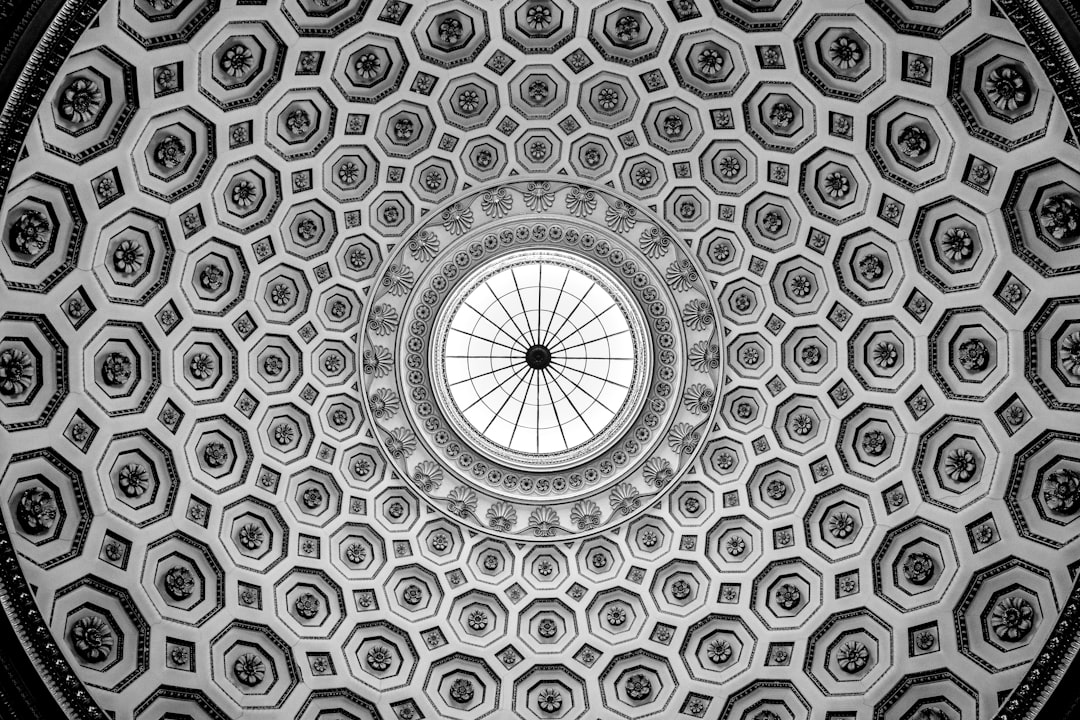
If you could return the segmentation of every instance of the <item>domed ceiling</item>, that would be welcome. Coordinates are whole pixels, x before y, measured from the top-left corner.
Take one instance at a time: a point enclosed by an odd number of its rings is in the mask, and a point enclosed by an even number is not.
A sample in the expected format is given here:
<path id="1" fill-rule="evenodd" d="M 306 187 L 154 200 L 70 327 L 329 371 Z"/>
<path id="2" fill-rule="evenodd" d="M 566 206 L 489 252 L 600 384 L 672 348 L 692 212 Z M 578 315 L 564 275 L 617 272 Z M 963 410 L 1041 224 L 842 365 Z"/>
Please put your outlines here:
<path id="1" fill-rule="evenodd" d="M 0 549 L 4 606 L 41 674 L 72 717 L 132 720 L 435 718 L 961 720 L 1031 717 L 1072 658 L 1080 505 L 1080 159 L 1072 65 L 1037 6 L 1012 0 L 805 0 L 512 0 L 508 3 L 335 0 L 114 0 L 67 4 L 6 108 L 0 267 Z"/>

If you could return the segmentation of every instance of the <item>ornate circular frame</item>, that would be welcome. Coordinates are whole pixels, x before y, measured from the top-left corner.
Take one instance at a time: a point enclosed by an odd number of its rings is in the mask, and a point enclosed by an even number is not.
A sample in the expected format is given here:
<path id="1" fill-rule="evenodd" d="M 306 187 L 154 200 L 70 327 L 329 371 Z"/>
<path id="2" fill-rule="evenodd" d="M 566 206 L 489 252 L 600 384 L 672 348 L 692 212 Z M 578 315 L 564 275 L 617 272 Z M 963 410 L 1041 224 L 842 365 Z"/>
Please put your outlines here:
<path id="1" fill-rule="evenodd" d="M 47 24 L 19 24 L 20 29 L 32 27 L 40 31 L 40 38 L 31 38 L 33 47 L 0 116 L 0 136 L 5 151 L 0 158 L 0 183 L 5 189 L 19 148 L 51 79 L 82 32 L 89 26 L 101 4 L 100 0 L 66 0 Z M 6 530 L 0 528 L 0 603 L 35 667 L 61 707 L 72 718 L 102 720 L 107 716 L 96 706 L 58 648 L 33 601 Z M 1053 85 L 1074 128 L 1080 128 L 1080 69 L 1074 56 L 1080 51 L 1079 33 L 1080 17 L 1073 8 L 1051 0 L 1041 3 L 1036 0 L 999 0 L 997 5 L 1017 27 Z M 1003 720 L 1035 716 L 1053 693 L 1080 650 L 1080 584 L 1074 586 L 1050 637 L 998 715 Z M 1041 5 L 1053 5 L 1055 21 Z M 1069 698 L 1062 699 L 1060 707 L 1072 706 Z M 39 11 L 43 4 L 34 3 L 29 10 Z"/>
<path id="2" fill-rule="evenodd" d="M 560 179 L 531 179 L 479 188 L 430 214 L 384 264 L 365 310 L 361 347 L 363 395 L 389 398 L 407 410 L 372 417 L 382 446 L 400 474 L 431 503 L 478 529 L 520 540 L 578 536 L 599 532 L 644 511 L 679 480 L 715 420 L 723 368 L 718 313 L 696 258 L 679 244 L 659 218 L 609 190 Z M 656 362 L 639 363 L 643 382 L 632 383 L 636 396 L 629 400 L 633 412 L 600 438 L 602 446 L 557 459 L 546 471 L 508 456 L 447 415 L 445 389 L 435 363 L 442 331 L 434 330 L 437 308 L 452 308 L 472 277 L 527 251 L 554 252 L 568 258 L 581 257 L 601 269 L 614 292 L 637 306 L 636 314 L 648 319 L 649 346 L 656 349 Z M 678 402 L 691 387 L 701 402 Z M 707 351 L 716 363 L 694 361 Z"/>

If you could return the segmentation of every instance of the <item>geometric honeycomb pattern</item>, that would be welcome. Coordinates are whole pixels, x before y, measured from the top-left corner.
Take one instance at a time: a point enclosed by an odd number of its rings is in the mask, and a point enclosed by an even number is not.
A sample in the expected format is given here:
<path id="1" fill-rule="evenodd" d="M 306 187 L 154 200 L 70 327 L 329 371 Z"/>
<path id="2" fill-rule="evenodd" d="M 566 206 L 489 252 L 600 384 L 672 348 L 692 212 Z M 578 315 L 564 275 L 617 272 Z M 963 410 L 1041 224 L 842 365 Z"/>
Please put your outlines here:
<path id="1" fill-rule="evenodd" d="M 996 716 L 1049 641 L 1069 598 L 1080 544 L 1080 159 L 1069 111 L 1018 30 L 989 0 L 751 1 L 445 0 L 108 0 L 55 72 L 11 171 L 0 207 L 0 514 L 39 619 L 74 673 L 75 716 L 123 718 L 656 718 L 972 720 Z M 427 368 L 389 349 L 426 343 L 426 296 L 503 240 L 454 245 L 451 239 L 521 211 L 505 243 L 578 243 L 561 222 L 595 223 L 589 250 L 649 308 L 656 377 L 633 435 L 580 476 L 508 477 L 472 448 L 405 430 L 433 420 L 430 398 L 401 391 Z M 547 491 L 595 488 L 564 503 Z"/>

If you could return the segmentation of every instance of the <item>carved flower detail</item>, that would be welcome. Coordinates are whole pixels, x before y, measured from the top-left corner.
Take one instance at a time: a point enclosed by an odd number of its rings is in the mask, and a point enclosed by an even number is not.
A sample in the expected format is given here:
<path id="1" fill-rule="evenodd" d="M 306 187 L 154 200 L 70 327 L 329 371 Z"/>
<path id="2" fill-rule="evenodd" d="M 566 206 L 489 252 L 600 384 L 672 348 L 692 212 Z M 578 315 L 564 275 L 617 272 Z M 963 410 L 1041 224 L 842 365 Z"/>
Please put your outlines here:
<path id="1" fill-rule="evenodd" d="M 777 601 L 781 608 L 789 611 L 794 609 L 801 603 L 802 599 L 801 591 L 794 585 L 790 583 L 783 583 L 776 591 L 775 596 Z"/>
<path id="2" fill-rule="evenodd" d="M 311 620 L 317 616 L 321 607 L 321 602 L 318 596 L 313 593 L 308 592 L 300 594 L 295 600 L 294 607 L 296 612 L 302 619 Z"/>
<path id="3" fill-rule="evenodd" d="M 1080 235 L 1080 207 L 1068 196 L 1064 194 L 1057 194 L 1049 197 L 1042 204 L 1039 210 L 1039 217 L 1045 231 L 1053 240 L 1071 240 Z"/>
<path id="4" fill-rule="evenodd" d="M 264 534 L 262 529 L 259 525 L 252 523 L 247 523 L 241 527 L 238 533 L 238 537 L 240 542 L 243 547 L 249 550 L 254 550 L 260 548 L 263 542 Z"/>
<path id="5" fill-rule="evenodd" d="M 761 221 L 761 227 L 767 234 L 776 235 L 783 231 L 785 225 L 783 216 L 779 212 L 770 211 L 765 214 Z"/>
<path id="6" fill-rule="evenodd" d="M 233 670 L 237 680 L 245 686 L 253 687 L 259 684 L 265 676 L 266 669 L 265 664 L 261 658 L 256 655 L 250 653 L 246 653 L 239 656 L 235 661 L 233 666 Z"/>
<path id="7" fill-rule="evenodd" d="M 289 113 L 286 117 L 285 124 L 287 130 L 292 136 L 297 137 L 301 136 L 311 128 L 312 124 L 312 120 L 310 115 L 304 108 L 296 108 Z"/>
<path id="8" fill-rule="evenodd" d="M 942 251 L 946 258 L 953 262 L 964 262 L 972 256 L 974 249 L 974 244 L 969 232 L 961 227 L 952 227 L 947 229 L 941 243 Z"/>
<path id="9" fill-rule="evenodd" d="M 627 678 L 624 685 L 627 696 L 632 700 L 637 701 L 643 700 L 649 697 L 653 691 L 651 680 L 645 675 L 641 673 L 636 673 Z"/>
<path id="10" fill-rule="evenodd" d="M 200 285 L 206 290 L 217 291 L 223 283 L 224 279 L 224 272 L 221 266 L 212 263 L 207 265 L 201 272 L 199 278 Z"/>
<path id="11" fill-rule="evenodd" d="M 951 480 L 959 482 L 967 482 L 973 478 L 977 471 L 977 462 L 974 454 L 969 450 L 962 448 L 952 450 L 947 456 L 945 463 L 945 469 L 947 477 Z"/>
<path id="12" fill-rule="evenodd" d="M 1034 618 L 1034 608 L 1028 600 L 1022 597 L 1011 595 L 998 601 L 995 605 L 989 620 L 991 628 L 1000 639 L 1008 641 L 1017 641 L 1022 639 L 1032 630 Z"/>
<path id="13" fill-rule="evenodd" d="M 424 595 L 420 587 L 414 584 L 410 584 L 403 589 L 402 594 L 402 600 L 407 604 L 413 606 L 418 605 L 423 599 Z"/>
<path id="14" fill-rule="evenodd" d="M 788 286 L 792 295 L 797 298 L 804 298 L 810 295 L 813 289 L 813 284 L 809 276 L 802 274 L 794 275 L 789 281 Z"/>
<path id="15" fill-rule="evenodd" d="M 344 552 L 347 562 L 354 564 L 361 564 L 367 557 L 367 550 L 363 545 L 357 542 L 353 542 L 346 547 Z"/>
<path id="16" fill-rule="evenodd" d="M 930 142 L 927 132 L 922 128 L 917 125 L 910 125 L 903 129 L 898 138 L 898 148 L 902 154 L 909 158 L 914 159 L 921 157 L 928 151 Z"/>
<path id="17" fill-rule="evenodd" d="M 456 678 L 450 685 L 449 693 L 452 700 L 458 703 L 468 703 L 473 699 L 475 692 L 472 681 L 464 678 Z"/>
<path id="18" fill-rule="evenodd" d="M 880 456 L 886 452 L 888 445 L 888 440 L 884 433 L 879 430 L 870 430 L 863 435 L 861 443 L 863 450 L 871 456 Z"/>
<path id="19" fill-rule="evenodd" d="M 526 18 L 527 24 L 535 30 L 542 30 L 552 22 L 552 11 L 548 6 L 541 4 L 534 4 L 527 9 Z"/>
<path id="20" fill-rule="evenodd" d="M 788 486 L 786 482 L 779 478 L 773 478 L 766 484 L 765 489 L 766 495 L 771 499 L 775 501 L 781 500 L 788 495 Z"/>
<path id="21" fill-rule="evenodd" d="M 969 339 L 960 344 L 957 354 L 958 360 L 963 368 L 969 372 L 976 373 L 985 370 L 989 364 L 990 358 L 990 353 L 985 343 L 978 339 Z"/>
<path id="22" fill-rule="evenodd" d="M 31 387 L 33 380 L 33 364 L 29 354 L 16 348 L 9 348 L 0 352 L 0 396 L 13 397 L 21 394 Z"/>
<path id="23" fill-rule="evenodd" d="M 769 122 L 776 130 L 784 130 L 790 126 L 794 121 L 795 117 L 795 110 L 789 103 L 779 102 L 772 106 L 769 113 Z"/>
<path id="24" fill-rule="evenodd" d="M 463 25 L 457 17 L 451 16 L 446 18 L 441 22 L 438 30 L 440 38 L 446 45 L 453 45 L 459 42 L 462 38 L 464 30 Z"/>
<path id="25" fill-rule="evenodd" d="M 935 562 L 931 556 L 923 552 L 912 552 L 905 558 L 902 568 L 904 574 L 907 580 L 912 583 L 919 586 L 924 585 L 933 577 L 935 570 Z"/>
<path id="26" fill-rule="evenodd" d="M 664 118 L 663 125 L 664 134 L 669 138 L 676 138 L 682 134 L 685 127 L 684 121 L 682 117 L 676 114 L 670 114 Z"/>
<path id="27" fill-rule="evenodd" d="M 684 600 L 692 594 L 693 588 L 687 580 L 680 578 L 672 583 L 670 588 L 672 596 L 679 601 Z"/>
<path id="28" fill-rule="evenodd" d="M 1064 371 L 1074 376 L 1080 378 L 1080 331 L 1070 333 L 1070 334 L 1063 338 L 1059 347 L 1058 355 L 1061 366 Z M 0 385 L 0 393 L 4 389 Z M 0 375 L 0 382 L 2 382 L 2 375 Z M 0 361 L 2 361 L 2 356 L 0 356 Z"/>
<path id="29" fill-rule="evenodd" d="M 187 599 L 193 594 L 195 586 L 195 579 L 193 574 L 189 568 L 184 566 L 174 566 L 168 570 L 163 581 L 164 588 L 168 595 L 175 600 L 181 601 Z"/>
<path id="30" fill-rule="evenodd" d="M 220 62 L 220 67 L 230 76 L 234 78 L 240 78 L 244 76 L 252 69 L 254 62 L 254 57 L 252 53 L 246 46 L 241 43 L 237 43 L 226 50 L 221 57 Z"/>
<path id="31" fill-rule="evenodd" d="M 830 516 L 828 523 L 829 532 L 835 537 L 839 539 L 847 538 L 853 532 L 855 523 L 853 516 L 849 513 L 842 511 L 838 511 Z"/>
<path id="32" fill-rule="evenodd" d="M 163 138 L 157 145 L 154 152 L 154 156 L 157 163 L 163 167 L 170 170 L 180 166 L 187 159 L 188 149 L 184 142 L 176 135 L 170 134 Z"/>
<path id="33" fill-rule="evenodd" d="M 615 27 L 616 36 L 621 43 L 629 43 L 637 39 L 640 34 L 640 23 L 633 15 L 625 15 L 620 17 L 616 20 Z"/>
<path id="34" fill-rule="evenodd" d="M 841 36 L 831 43 L 828 51 L 830 60 L 836 68 L 843 70 L 848 70 L 859 64 L 863 56 L 863 50 L 859 42 L 854 38 L 847 36 Z"/>
<path id="35" fill-rule="evenodd" d="M 10 246 L 15 252 L 33 257 L 41 253 L 47 247 L 50 231 L 50 225 L 45 215 L 35 209 L 27 209 L 20 214 L 11 226 L 9 233 L 9 240 Z"/>
<path id="36" fill-rule="evenodd" d="M 192 376 L 198 380 L 205 380 L 211 377 L 214 372 L 215 366 L 214 360 L 210 354 L 204 352 L 194 353 L 189 362 L 189 368 Z"/>
<path id="37" fill-rule="evenodd" d="M 124 239 L 117 246 L 113 254 L 113 265 L 117 272 L 125 275 L 129 275 L 133 274 L 142 266 L 145 253 L 142 243 L 137 240 L 128 239 Z"/>
<path id="38" fill-rule="evenodd" d="M 862 277 L 868 281 L 874 281 L 880 279 L 884 273 L 885 266 L 880 256 L 876 254 L 870 253 L 861 258 L 858 264 L 859 272 Z"/>
<path id="39" fill-rule="evenodd" d="M 733 650 L 729 642 L 725 640 L 720 639 L 718 640 L 713 640 L 707 647 L 706 653 L 709 660 L 715 664 L 721 664 L 727 661 L 732 656 Z"/>
<path id="40" fill-rule="evenodd" d="M 563 705 L 563 701 L 561 693 L 551 688 L 546 688 L 539 693 L 537 697 L 537 702 L 538 706 L 543 712 L 550 713 L 554 713 L 560 710 Z"/>
<path id="41" fill-rule="evenodd" d="M 371 648 L 366 655 L 366 664 L 373 670 L 377 672 L 382 672 L 388 669 L 394 660 L 391 652 L 387 647 L 380 645 L 376 645 Z"/>
<path id="42" fill-rule="evenodd" d="M 983 84 L 983 89 L 987 97 L 997 109 L 1005 111 L 1014 111 L 1027 102 L 1030 95 L 1030 90 L 1027 79 L 1017 65 L 1007 64 L 993 69 L 985 78 Z"/>
<path id="43" fill-rule="evenodd" d="M 292 442 L 295 437 L 296 432 L 292 424 L 285 422 L 279 422 L 271 429 L 273 442 L 281 448 Z"/>
<path id="44" fill-rule="evenodd" d="M 836 171 L 827 175 L 824 183 L 826 192 L 828 196 L 834 199 L 841 199 L 847 196 L 850 191 L 850 182 L 847 176 L 843 172 Z"/>
<path id="45" fill-rule="evenodd" d="M 21 526 L 27 533 L 36 535 L 46 532 L 52 528 L 58 513 L 56 502 L 51 492 L 42 488 L 34 487 L 23 491 L 19 498 L 16 510 L 16 516 Z"/>
<path id="46" fill-rule="evenodd" d="M 270 299 L 273 304 L 278 307 L 285 307 L 292 301 L 292 289 L 288 283 L 278 282 L 271 286 L 270 291 Z"/>
<path id="47" fill-rule="evenodd" d="M 937 641 L 935 633 L 928 630 L 923 630 L 916 634 L 915 639 L 916 646 L 921 650 L 926 651 L 932 648 Z"/>
<path id="48" fill-rule="evenodd" d="M 742 169 L 742 164 L 737 156 L 732 155 L 728 155 L 719 159 L 717 166 L 719 173 L 723 178 L 732 179 L 741 173 Z"/>
<path id="49" fill-rule="evenodd" d="M 364 53 L 359 56 L 354 63 L 355 70 L 366 80 L 370 80 L 379 74 L 382 64 L 380 58 L 374 53 Z"/>
<path id="50" fill-rule="evenodd" d="M 146 468 L 141 463 L 130 463 L 123 466 L 120 470 L 118 477 L 118 483 L 121 490 L 128 498 L 135 498 L 139 497 L 145 493 L 147 489 L 149 480 Z"/>
<path id="51" fill-rule="evenodd" d="M 1053 512 L 1060 515 L 1073 515 L 1080 507 L 1080 474 L 1071 469 L 1060 469 L 1050 474 L 1044 479 L 1042 487 L 1042 495 L 1047 507 Z"/>
<path id="52" fill-rule="evenodd" d="M 611 87 L 602 87 L 597 94 L 597 101 L 601 110 L 608 112 L 615 110 L 620 102 L 621 98 L 619 91 Z"/>
<path id="53" fill-rule="evenodd" d="M 132 360 L 128 355 L 118 352 L 110 352 L 103 360 L 101 371 L 103 381 L 108 385 L 112 387 L 117 387 L 121 386 L 131 378 L 133 371 L 133 365 Z"/>
<path id="54" fill-rule="evenodd" d="M 321 229 L 319 223 L 314 219 L 310 217 L 303 217 L 296 225 L 295 230 L 295 234 L 298 239 L 304 243 L 311 243 L 317 238 Z"/>
<path id="55" fill-rule="evenodd" d="M 232 200 L 239 208 L 247 208 L 252 206 L 257 200 L 259 195 L 259 191 L 255 184 L 247 180 L 241 180 L 232 187 L 231 196 Z"/>
<path id="56" fill-rule="evenodd" d="M 107 658 L 111 652 L 114 644 L 113 634 L 104 620 L 97 616 L 91 615 L 79 619 L 73 625 L 70 631 L 70 638 L 76 652 L 83 660 L 93 663 L 101 662 Z"/>
<path id="57" fill-rule="evenodd" d="M 103 94 L 97 83 L 92 79 L 84 77 L 77 77 L 69 83 L 62 93 L 59 108 L 61 115 L 70 122 L 77 125 L 86 125 L 94 120 L 101 109 L 103 101 Z"/>
<path id="58" fill-rule="evenodd" d="M 550 639 L 554 637 L 558 634 L 558 625 L 554 619 L 550 618 L 542 618 L 537 625 L 537 631 L 541 638 Z"/>
<path id="59" fill-rule="evenodd" d="M 877 343 L 873 350 L 873 358 L 875 363 L 881 368 L 886 369 L 894 367 L 898 361 L 899 356 L 899 352 L 895 344 L 891 340 Z"/>
<path id="60" fill-rule="evenodd" d="M 849 641 L 840 646 L 836 655 L 837 662 L 841 669 L 848 673 L 854 674 L 865 668 L 869 660 L 869 650 L 864 643 L 857 641 Z"/>
<path id="61" fill-rule="evenodd" d="M 473 610 L 469 615 L 467 619 L 467 623 L 470 629 L 478 632 L 484 630 L 488 627 L 490 620 L 486 612 L 479 610 Z"/>
<path id="62" fill-rule="evenodd" d="M 724 66 L 725 62 L 723 55 L 716 49 L 712 47 L 706 47 L 699 52 L 697 58 L 697 65 L 701 73 L 706 76 L 710 77 L 719 73 Z"/>

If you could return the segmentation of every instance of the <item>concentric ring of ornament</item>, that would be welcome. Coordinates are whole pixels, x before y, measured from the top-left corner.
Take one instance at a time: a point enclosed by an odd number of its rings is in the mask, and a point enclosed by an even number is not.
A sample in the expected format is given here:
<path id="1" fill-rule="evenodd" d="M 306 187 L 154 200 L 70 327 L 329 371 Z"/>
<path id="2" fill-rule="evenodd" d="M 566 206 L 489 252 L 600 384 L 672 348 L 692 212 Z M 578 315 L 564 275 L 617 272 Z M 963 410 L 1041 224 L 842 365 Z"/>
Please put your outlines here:
<path id="1" fill-rule="evenodd" d="M 692 465 L 713 420 L 723 370 L 718 314 L 697 262 L 652 214 L 606 190 L 552 179 L 523 181 L 480 189 L 432 213 L 385 263 L 367 307 L 361 342 L 362 386 L 377 437 L 397 471 L 439 508 L 473 526 L 522 539 L 577 535 L 598 530 L 632 517 L 650 505 Z M 626 405 L 636 413 L 617 412 L 616 427 L 582 453 L 576 446 L 555 461 L 560 464 L 542 466 L 493 451 L 493 443 L 463 430 L 459 412 L 436 380 L 441 341 L 439 316 L 483 278 L 536 251 L 603 273 L 612 293 L 633 309 L 623 317 L 641 316 L 650 337 L 652 364 L 641 363 L 641 380 L 630 383 L 645 401 Z"/>

